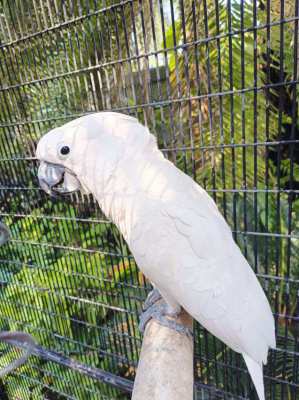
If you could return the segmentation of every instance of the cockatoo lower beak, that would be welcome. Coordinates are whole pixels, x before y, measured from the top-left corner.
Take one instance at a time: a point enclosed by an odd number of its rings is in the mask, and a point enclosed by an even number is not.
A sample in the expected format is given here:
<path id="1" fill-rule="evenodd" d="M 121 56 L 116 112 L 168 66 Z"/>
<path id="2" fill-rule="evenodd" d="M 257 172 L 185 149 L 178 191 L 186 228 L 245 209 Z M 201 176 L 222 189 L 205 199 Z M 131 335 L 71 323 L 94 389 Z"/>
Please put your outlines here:
<path id="1" fill-rule="evenodd" d="M 79 181 L 74 174 L 63 166 L 56 164 L 49 163 L 42 161 L 40 164 L 38 171 L 38 177 L 40 186 L 46 193 L 51 195 L 55 197 L 59 194 L 66 195 L 74 192 L 80 190 L 81 185 Z"/>

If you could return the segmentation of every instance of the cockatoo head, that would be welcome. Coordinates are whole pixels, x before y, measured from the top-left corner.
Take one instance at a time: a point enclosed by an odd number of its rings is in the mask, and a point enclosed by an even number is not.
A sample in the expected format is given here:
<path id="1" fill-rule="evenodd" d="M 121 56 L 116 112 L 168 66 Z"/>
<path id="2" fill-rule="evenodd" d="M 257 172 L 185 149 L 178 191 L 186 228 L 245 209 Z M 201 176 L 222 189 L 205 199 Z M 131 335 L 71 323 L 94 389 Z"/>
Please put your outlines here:
<path id="1" fill-rule="evenodd" d="M 36 156 L 41 162 L 39 167 L 38 174 L 40 185 L 46 192 L 53 195 L 58 194 L 65 194 L 80 190 L 86 193 L 94 192 L 94 182 L 99 183 L 99 176 L 104 184 L 121 161 L 131 162 L 132 158 L 142 152 L 157 149 L 156 141 L 147 128 L 140 124 L 137 119 L 124 114 L 109 112 L 101 112 L 88 115 L 74 120 L 58 128 L 51 130 L 41 138 L 37 146 Z"/>

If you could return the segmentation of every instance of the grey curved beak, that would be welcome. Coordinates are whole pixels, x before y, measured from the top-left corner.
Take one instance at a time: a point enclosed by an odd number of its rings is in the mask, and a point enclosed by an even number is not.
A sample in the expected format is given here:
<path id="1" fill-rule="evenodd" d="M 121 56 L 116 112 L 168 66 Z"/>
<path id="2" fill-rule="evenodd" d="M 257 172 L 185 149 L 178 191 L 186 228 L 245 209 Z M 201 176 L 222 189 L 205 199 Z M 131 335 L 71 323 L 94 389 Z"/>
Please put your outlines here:
<path id="1" fill-rule="evenodd" d="M 74 192 L 80 190 L 81 185 L 79 181 L 75 175 L 71 171 L 60 165 L 48 163 L 44 161 L 41 161 L 38 171 L 38 176 L 40 187 L 48 194 L 54 197 L 57 197 L 57 195 L 66 195 Z"/>
<path id="2" fill-rule="evenodd" d="M 47 194 L 52 195 L 53 195 L 53 188 L 60 183 L 63 179 L 64 171 L 64 167 L 54 164 L 47 163 L 43 161 L 42 161 L 38 169 L 38 177 L 40 186 Z"/>

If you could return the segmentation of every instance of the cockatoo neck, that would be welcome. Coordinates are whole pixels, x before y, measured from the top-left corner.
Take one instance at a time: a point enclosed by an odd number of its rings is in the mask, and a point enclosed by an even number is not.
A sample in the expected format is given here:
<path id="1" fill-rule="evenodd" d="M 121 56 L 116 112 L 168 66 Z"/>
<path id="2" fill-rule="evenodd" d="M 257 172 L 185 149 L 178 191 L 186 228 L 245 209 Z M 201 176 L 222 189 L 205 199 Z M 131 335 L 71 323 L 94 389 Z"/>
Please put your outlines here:
<path id="1" fill-rule="evenodd" d="M 142 179 L 144 171 L 148 168 L 164 159 L 162 153 L 157 150 L 147 152 L 143 152 L 132 157 L 123 157 L 118 160 L 114 160 L 114 162 L 104 163 L 100 160 L 89 173 L 85 175 L 83 183 L 94 195 L 98 202 L 100 207 L 106 216 L 116 224 L 126 239 L 129 240 L 130 225 L 134 222 L 128 217 L 128 213 L 132 214 L 132 208 L 134 204 L 140 197 L 144 195 L 144 189 Z"/>

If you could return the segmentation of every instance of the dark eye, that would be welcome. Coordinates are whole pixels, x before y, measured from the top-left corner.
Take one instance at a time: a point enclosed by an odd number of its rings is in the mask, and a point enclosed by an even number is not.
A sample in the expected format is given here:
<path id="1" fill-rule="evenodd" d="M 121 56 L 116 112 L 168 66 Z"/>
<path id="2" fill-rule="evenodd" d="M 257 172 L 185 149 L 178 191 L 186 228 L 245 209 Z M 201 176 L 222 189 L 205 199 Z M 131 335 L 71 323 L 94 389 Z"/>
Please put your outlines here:
<path id="1" fill-rule="evenodd" d="M 70 150 L 69 146 L 64 146 L 60 149 L 60 153 L 63 155 L 67 155 L 70 151 Z"/>

